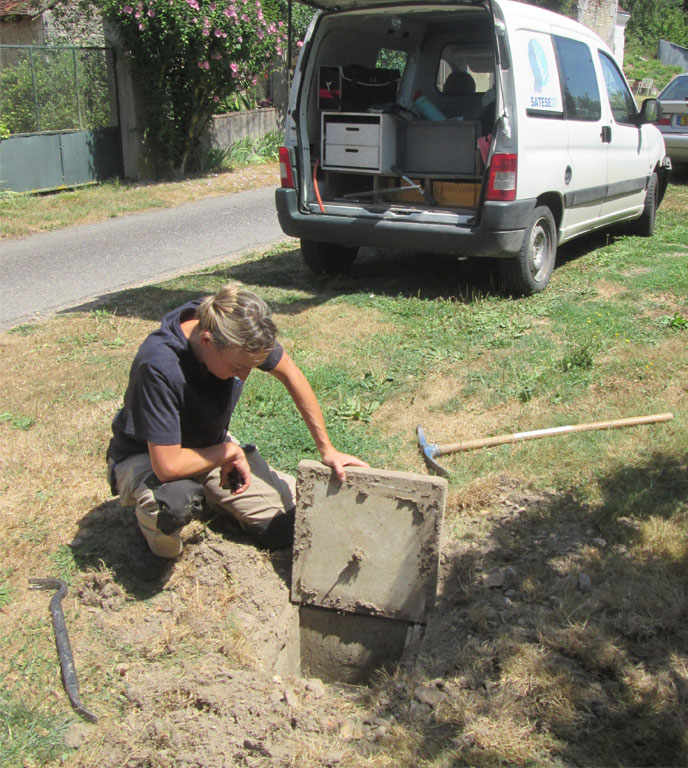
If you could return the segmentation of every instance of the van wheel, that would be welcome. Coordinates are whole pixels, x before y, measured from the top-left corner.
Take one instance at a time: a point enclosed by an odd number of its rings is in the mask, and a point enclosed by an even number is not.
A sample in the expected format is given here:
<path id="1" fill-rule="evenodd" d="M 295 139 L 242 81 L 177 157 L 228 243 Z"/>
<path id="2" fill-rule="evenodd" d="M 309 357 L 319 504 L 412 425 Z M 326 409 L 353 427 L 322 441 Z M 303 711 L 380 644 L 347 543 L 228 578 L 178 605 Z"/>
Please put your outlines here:
<path id="1" fill-rule="evenodd" d="M 655 228 L 655 224 L 658 195 L 658 178 L 656 173 L 653 173 L 648 184 L 645 203 L 643 211 L 640 217 L 633 222 L 632 229 L 633 234 L 644 237 L 649 237 L 653 235 Z"/>
<path id="2" fill-rule="evenodd" d="M 307 266 L 317 274 L 335 274 L 348 271 L 354 262 L 358 253 L 358 247 L 331 243 L 301 239 L 300 243 L 302 256 Z"/>
<path id="3" fill-rule="evenodd" d="M 526 227 L 524 241 L 519 253 L 515 258 L 500 260 L 502 277 L 508 289 L 518 294 L 527 295 L 543 291 L 548 286 L 555 263 L 557 242 L 555 222 L 550 209 L 545 206 L 541 206 L 534 209 Z"/>

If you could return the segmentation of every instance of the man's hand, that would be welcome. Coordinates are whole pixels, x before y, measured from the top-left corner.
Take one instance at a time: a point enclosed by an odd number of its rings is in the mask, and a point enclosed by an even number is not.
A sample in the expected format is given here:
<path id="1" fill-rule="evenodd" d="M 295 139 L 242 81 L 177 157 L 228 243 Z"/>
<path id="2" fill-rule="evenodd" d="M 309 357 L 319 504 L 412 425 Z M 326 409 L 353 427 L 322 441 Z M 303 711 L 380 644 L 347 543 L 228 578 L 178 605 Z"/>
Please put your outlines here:
<path id="1" fill-rule="evenodd" d="M 233 449 L 230 456 L 221 466 L 220 484 L 222 488 L 231 488 L 233 495 L 237 495 L 246 491 L 249 487 L 251 483 L 250 476 L 250 469 L 243 450 L 238 446 L 228 443 L 227 447 Z"/>
<path id="2" fill-rule="evenodd" d="M 369 467 L 368 463 L 351 455 L 342 453 L 333 448 L 322 453 L 322 462 L 333 469 L 339 481 L 342 483 L 346 480 L 345 466 L 350 466 Z"/>

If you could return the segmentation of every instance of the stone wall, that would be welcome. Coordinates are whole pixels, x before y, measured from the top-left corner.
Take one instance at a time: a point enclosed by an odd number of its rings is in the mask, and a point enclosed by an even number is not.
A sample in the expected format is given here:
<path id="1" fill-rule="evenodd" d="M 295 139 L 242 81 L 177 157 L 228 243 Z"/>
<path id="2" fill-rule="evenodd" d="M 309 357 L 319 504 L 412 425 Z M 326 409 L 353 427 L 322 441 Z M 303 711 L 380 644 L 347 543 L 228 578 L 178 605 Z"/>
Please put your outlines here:
<path id="1" fill-rule="evenodd" d="M 273 108 L 262 108 L 252 110 L 216 115 L 212 118 L 212 122 L 202 140 L 202 149 L 226 149 L 238 140 L 251 136 L 257 137 L 262 136 L 272 131 L 283 129 L 283 122 L 280 110 Z"/>

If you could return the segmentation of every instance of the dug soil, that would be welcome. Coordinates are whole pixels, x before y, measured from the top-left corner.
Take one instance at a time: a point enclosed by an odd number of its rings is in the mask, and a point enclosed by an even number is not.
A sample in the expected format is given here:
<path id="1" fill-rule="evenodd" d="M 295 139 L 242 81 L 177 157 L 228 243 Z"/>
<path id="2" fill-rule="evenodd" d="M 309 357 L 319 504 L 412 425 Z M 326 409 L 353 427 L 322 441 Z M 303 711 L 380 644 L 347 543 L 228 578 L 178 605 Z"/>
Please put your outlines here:
<path id="1" fill-rule="evenodd" d="M 194 521 L 186 530 L 184 555 L 172 564 L 150 555 L 129 511 L 110 501 L 88 514 L 70 547 L 84 567 L 72 586 L 80 615 L 86 614 L 91 640 L 80 650 L 88 659 L 107 649 L 111 666 L 102 678 L 109 691 L 111 710 L 95 725 L 73 723 L 65 736 L 77 765 L 179 768 L 246 766 L 384 766 L 419 765 L 419 755 L 428 756 L 428 765 L 498 764 L 506 752 L 515 764 L 536 756 L 540 765 L 587 764 L 596 739 L 611 737 L 602 723 L 613 714 L 617 683 L 612 675 L 604 682 L 568 647 L 546 664 L 578 679 L 578 711 L 564 717 L 551 702 L 536 704 L 545 694 L 523 671 L 508 673 L 516 657 L 539 652 L 544 636 L 562 626 L 562 605 L 568 615 L 604 600 L 605 586 L 586 570 L 591 554 L 608 546 L 592 529 L 576 522 L 582 518 L 572 499 L 527 490 L 517 479 L 501 477 L 467 495 L 450 495 L 442 542 L 437 603 L 426 628 L 419 655 L 412 664 L 375 677 L 369 687 L 330 683 L 286 673 L 281 659 L 294 638 L 295 610 L 289 599 L 291 552 L 262 552 L 221 520 Z M 535 719 L 547 709 L 549 721 Z M 596 735 L 587 745 L 585 731 Z M 85 699 L 93 680 L 83 687 Z"/>

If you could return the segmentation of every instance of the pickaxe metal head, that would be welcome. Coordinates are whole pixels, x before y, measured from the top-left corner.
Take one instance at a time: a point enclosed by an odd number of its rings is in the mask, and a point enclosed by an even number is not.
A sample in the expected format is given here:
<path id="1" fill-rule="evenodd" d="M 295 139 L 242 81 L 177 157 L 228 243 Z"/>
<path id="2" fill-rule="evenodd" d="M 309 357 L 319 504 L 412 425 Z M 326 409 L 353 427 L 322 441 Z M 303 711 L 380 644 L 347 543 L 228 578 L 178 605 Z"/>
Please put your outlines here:
<path id="1" fill-rule="evenodd" d="M 449 474 L 444 468 L 435 461 L 435 456 L 438 455 L 439 447 L 437 444 L 428 443 L 426 439 L 421 425 L 418 425 L 417 432 L 419 446 L 424 459 L 428 467 L 438 475 L 448 478 Z"/>

